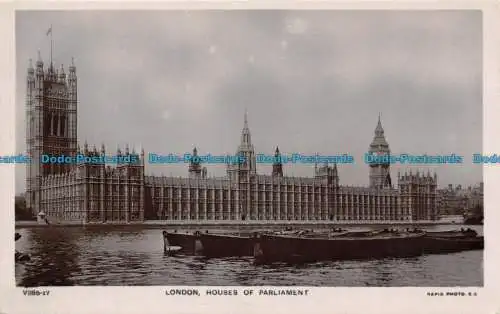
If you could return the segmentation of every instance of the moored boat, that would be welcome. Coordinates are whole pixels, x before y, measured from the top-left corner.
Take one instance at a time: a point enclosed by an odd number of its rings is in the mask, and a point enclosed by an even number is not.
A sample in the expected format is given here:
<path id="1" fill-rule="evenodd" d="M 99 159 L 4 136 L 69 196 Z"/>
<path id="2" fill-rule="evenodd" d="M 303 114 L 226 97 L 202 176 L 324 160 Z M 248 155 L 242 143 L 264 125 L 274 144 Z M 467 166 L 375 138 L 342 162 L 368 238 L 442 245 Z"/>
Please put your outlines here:
<path id="1" fill-rule="evenodd" d="M 426 234 L 427 237 L 454 238 L 455 239 L 462 238 L 473 238 L 477 236 L 477 232 L 474 230 L 469 228 L 467 229 L 463 229 L 463 228 L 459 230 L 439 231 L 427 231 Z"/>
<path id="2" fill-rule="evenodd" d="M 428 237 L 424 237 L 424 254 L 443 254 L 450 253 L 473 250 L 480 250 L 484 249 L 484 236 L 477 237 L 465 238 L 439 237 Z"/>
<path id="3" fill-rule="evenodd" d="M 199 253 L 202 249 L 200 241 L 198 236 L 199 232 L 190 233 L 184 232 L 179 232 L 178 233 L 176 229 L 174 232 L 163 231 L 164 240 L 168 241 L 168 246 L 178 247 L 182 248 L 177 251 L 187 254 L 195 254 Z"/>
<path id="4" fill-rule="evenodd" d="M 218 234 L 204 233 L 200 235 L 200 240 L 203 247 L 203 255 L 207 257 L 216 257 L 249 256 L 253 256 L 254 242 L 254 238 L 250 233 L 244 234 Z"/>
<path id="5" fill-rule="evenodd" d="M 463 229 L 459 230 L 434 232 L 426 232 L 424 239 L 424 254 L 442 254 L 458 252 L 470 250 L 480 250 L 484 249 L 484 236 L 477 236 L 477 232 L 471 229 Z"/>
<path id="6" fill-rule="evenodd" d="M 364 236 L 358 235 L 354 237 L 339 236 L 323 237 L 309 237 L 274 235 L 259 235 L 254 243 L 254 255 L 256 263 L 262 263 L 283 262 L 294 263 L 313 262 L 325 260 L 349 260 L 394 257 L 411 257 L 420 256 L 423 252 L 423 241 L 424 233 L 377 232 Z"/>

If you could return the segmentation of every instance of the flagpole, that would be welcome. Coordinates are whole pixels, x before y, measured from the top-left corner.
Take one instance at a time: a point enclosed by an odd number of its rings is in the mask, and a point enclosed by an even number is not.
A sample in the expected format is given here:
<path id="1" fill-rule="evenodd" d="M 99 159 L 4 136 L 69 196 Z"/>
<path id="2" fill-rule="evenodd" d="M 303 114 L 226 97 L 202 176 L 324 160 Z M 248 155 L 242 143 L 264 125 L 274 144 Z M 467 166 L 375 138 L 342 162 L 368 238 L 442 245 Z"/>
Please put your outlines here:
<path id="1" fill-rule="evenodd" d="M 50 38 L 51 42 L 50 57 L 51 67 L 53 67 L 53 62 L 52 64 L 53 58 L 52 60 L 53 44 L 52 28 L 52 24 L 51 23 L 50 30 Z"/>

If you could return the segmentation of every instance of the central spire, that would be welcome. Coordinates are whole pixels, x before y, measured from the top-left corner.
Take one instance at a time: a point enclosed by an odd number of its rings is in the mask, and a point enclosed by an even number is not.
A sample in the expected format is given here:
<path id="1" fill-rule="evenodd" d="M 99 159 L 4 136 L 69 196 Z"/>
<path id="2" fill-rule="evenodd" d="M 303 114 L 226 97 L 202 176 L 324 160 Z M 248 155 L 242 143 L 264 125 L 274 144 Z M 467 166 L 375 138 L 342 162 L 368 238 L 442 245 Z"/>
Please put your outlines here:
<path id="1" fill-rule="evenodd" d="M 241 171 L 247 171 L 247 173 L 254 174 L 256 173 L 256 159 L 253 146 L 251 140 L 251 135 L 250 130 L 248 126 L 248 115 L 245 109 L 244 120 L 244 126 L 242 130 L 241 137 L 241 141 L 236 153 L 236 155 L 243 156 L 245 160 L 241 163 L 237 165 Z"/>
<path id="2" fill-rule="evenodd" d="M 250 131 L 248 125 L 248 116 L 247 111 L 245 108 L 244 121 L 244 126 L 242 130 L 241 141 L 241 145 L 244 147 L 250 147 L 251 145 L 251 136 Z"/>
<path id="3" fill-rule="evenodd" d="M 247 120 L 248 113 L 246 108 L 245 107 L 244 120 L 244 128 L 248 128 L 248 118 Z"/>

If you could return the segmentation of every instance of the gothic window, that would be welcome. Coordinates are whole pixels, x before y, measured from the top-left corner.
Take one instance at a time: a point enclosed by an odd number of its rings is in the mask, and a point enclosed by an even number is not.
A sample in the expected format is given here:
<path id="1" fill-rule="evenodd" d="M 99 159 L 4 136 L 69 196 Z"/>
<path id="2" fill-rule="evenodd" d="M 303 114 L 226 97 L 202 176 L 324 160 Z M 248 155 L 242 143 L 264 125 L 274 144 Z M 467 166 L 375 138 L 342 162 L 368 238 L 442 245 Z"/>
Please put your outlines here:
<path id="1" fill-rule="evenodd" d="M 44 118 L 44 126 L 43 131 L 44 129 L 44 135 L 46 136 L 51 134 L 51 128 L 50 130 L 51 122 L 51 114 L 49 113 L 47 113 Z"/>
<path id="2" fill-rule="evenodd" d="M 60 124 L 61 123 L 60 129 L 61 127 L 60 134 L 61 136 L 65 136 L 65 129 L 66 123 L 66 119 L 63 115 L 61 118 Z"/>
<path id="3" fill-rule="evenodd" d="M 52 135 L 57 136 L 59 135 L 57 131 L 58 129 L 59 121 L 59 117 L 56 115 L 54 115 L 53 118 L 53 126 Z"/>

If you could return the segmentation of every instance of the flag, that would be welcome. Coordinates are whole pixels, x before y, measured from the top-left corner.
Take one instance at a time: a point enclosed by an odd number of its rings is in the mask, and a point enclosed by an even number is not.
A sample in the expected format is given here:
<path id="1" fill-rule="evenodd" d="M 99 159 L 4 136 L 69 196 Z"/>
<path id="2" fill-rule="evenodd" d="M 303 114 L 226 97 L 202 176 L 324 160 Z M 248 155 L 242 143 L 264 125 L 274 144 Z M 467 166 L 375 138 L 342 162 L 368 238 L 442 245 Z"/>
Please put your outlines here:
<path id="1" fill-rule="evenodd" d="M 52 33 L 52 24 L 49 29 L 47 31 L 46 36 L 47 36 Z"/>

